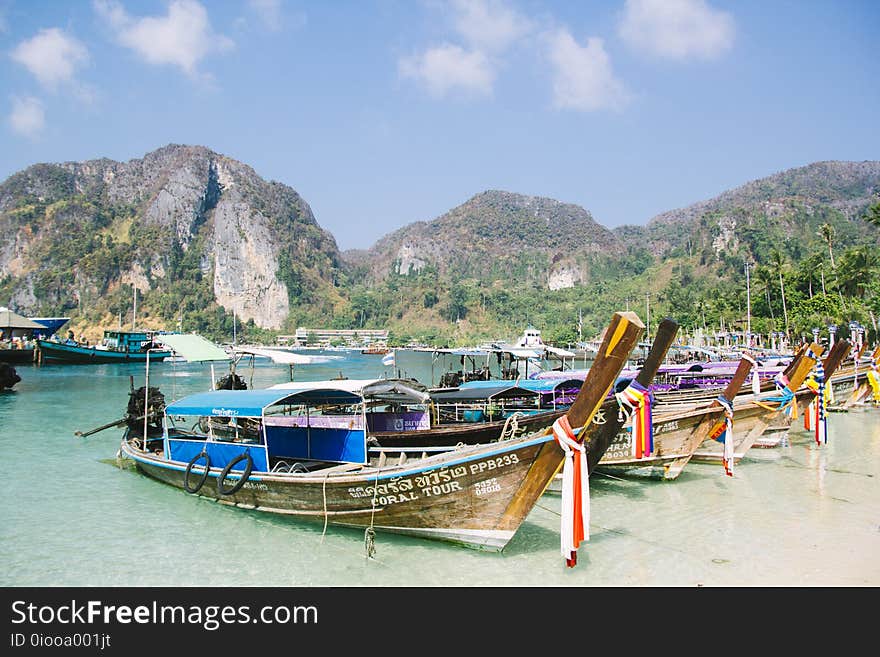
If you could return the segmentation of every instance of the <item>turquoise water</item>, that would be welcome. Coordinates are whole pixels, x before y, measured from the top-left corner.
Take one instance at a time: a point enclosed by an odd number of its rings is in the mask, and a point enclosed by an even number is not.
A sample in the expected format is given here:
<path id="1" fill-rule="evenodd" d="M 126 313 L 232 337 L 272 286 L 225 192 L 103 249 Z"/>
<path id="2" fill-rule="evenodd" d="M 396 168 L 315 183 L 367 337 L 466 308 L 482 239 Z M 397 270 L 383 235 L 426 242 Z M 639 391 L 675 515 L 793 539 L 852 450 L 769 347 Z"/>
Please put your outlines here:
<path id="1" fill-rule="evenodd" d="M 22 381 L 10 392 L 0 393 L 0 456 L 6 469 L 0 539 L 5 561 L 0 581 L 3 586 L 552 586 L 755 586 L 877 586 L 880 576 L 880 409 L 863 409 L 829 416 L 829 443 L 818 447 L 807 432 L 792 430 L 788 446 L 750 451 L 729 479 L 719 466 L 689 464 L 674 482 L 629 481 L 596 476 L 591 481 L 591 539 L 580 549 L 578 566 L 567 570 L 559 553 L 559 497 L 545 494 L 503 553 L 485 553 L 436 542 L 378 533 L 374 559 L 367 559 L 362 530 L 329 527 L 237 509 L 193 497 L 112 464 L 122 432 L 113 428 L 84 438 L 74 435 L 123 416 L 132 375 L 136 387 L 143 385 L 144 367 L 135 365 L 17 366 Z M 158 385 L 169 400 L 210 386 L 210 366 L 164 363 L 151 365 L 151 385 Z M 316 380 L 344 374 L 352 379 L 382 375 L 381 357 L 353 354 L 345 360 L 322 365 L 296 366 L 296 380 Z M 260 361 L 253 369 L 242 363 L 238 371 L 255 388 L 289 380 L 288 367 Z M 409 364 L 407 374 L 430 381 L 430 371 Z"/>

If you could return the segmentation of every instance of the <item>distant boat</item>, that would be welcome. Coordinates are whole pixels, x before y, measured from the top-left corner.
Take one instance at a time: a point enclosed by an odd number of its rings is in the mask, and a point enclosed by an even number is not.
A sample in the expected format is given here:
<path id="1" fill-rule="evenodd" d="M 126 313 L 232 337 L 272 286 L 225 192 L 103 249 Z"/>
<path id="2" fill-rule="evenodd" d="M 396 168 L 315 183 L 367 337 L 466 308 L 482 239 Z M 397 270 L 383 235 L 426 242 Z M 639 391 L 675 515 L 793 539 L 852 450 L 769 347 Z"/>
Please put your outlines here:
<path id="1" fill-rule="evenodd" d="M 32 338 L 34 332 L 43 329 L 43 326 L 5 307 L 0 307 L 0 362 L 15 363 L 32 362 L 34 358 L 34 344 Z"/>
<path id="2" fill-rule="evenodd" d="M 390 352 L 390 349 L 387 347 L 379 345 L 371 345 L 361 350 L 361 354 L 374 355 L 384 355 Z"/>
<path id="3" fill-rule="evenodd" d="M 87 345 L 78 343 L 70 339 L 63 341 L 37 339 L 37 361 L 42 362 L 54 362 L 86 364 L 91 363 L 146 362 L 148 353 L 150 361 L 161 361 L 172 355 L 172 351 L 164 347 L 157 348 L 153 341 L 156 332 L 144 331 L 135 332 L 117 331 L 105 331 L 101 343 L 96 345 Z"/>

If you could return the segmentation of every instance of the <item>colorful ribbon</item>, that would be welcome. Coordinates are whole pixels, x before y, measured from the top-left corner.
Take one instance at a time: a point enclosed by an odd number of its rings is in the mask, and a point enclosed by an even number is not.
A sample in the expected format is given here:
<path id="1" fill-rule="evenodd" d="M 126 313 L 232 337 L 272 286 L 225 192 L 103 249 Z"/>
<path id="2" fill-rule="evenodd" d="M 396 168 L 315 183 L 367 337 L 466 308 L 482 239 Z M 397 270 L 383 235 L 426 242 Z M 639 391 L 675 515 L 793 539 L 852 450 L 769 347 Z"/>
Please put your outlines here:
<path id="1" fill-rule="evenodd" d="M 564 415 L 555 421 L 552 427 L 554 438 L 565 453 L 563 471 L 561 525 L 561 552 L 568 567 L 574 567 L 577 562 L 577 550 L 581 542 L 589 539 L 589 518 L 590 514 L 589 491 L 589 474 L 585 447 L 575 436 L 566 416 Z"/>
<path id="2" fill-rule="evenodd" d="M 788 382 L 787 378 L 778 376 L 774 380 L 777 387 L 778 395 L 764 399 L 763 401 L 778 403 L 778 407 L 774 408 L 757 401 L 756 402 L 759 406 L 772 410 L 783 411 L 794 419 L 797 417 L 797 405 L 794 401 L 795 397 L 793 392 L 788 386 Z"/>
<path id="3" fill-rule="evenodd" d="M 731 401 L 727 399 L 721 394 L 715 399 L 724 409 L 725 420 L 722 426 L 724 430 L 713 432 L 712 438 L 719 442 L 723 443 L 722 461 L 725 469 L 725 473 L 729 476 L 733 476 L 734 458 L 733 414 L 733 405 Z"/>
<path id="4" fill-rule="evenodd" d="M 817 359 L 811 378 L 806 384 L 816 395 L 815 400 L 811 403 L 814 422 L 815 439 L 817 444 L 827 443 L 827 431 L 826 406 L 828 394 L 826 388 L 825 381 L 824 368 L 821 360 Z M 809 409 L 807 415 L 810 415 Z"/>
<path id="5" fill-rule="evenodd" d="M 877 364 L 872 364 L 870 369 L 867 373 L 867 378 L 872 390 L 873 401 L 880 403 L 880 369 Z"/>
<path id="6" fill-rule="evenodd" d="M 616 395 L 620 409 L 627 414 L 627 419 L 634 417 L 632 426 L 628 428 L 631 437 L 632 451 L 637 459 L 653 455 L 653 425 L 651 408 L 654 402 L 653 392 L 633 379 L 628 387 Z"/>

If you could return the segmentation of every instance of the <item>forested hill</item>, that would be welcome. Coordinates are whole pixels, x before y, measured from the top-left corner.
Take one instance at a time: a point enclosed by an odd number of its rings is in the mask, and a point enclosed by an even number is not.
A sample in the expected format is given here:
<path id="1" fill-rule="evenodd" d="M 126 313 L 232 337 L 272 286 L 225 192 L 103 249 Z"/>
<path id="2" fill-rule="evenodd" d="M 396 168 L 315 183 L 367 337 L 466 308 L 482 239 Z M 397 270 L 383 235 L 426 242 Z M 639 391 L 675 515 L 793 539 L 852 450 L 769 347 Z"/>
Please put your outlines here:
<path id="1" fill-rule="evenodd" d="M 751 263 L 753 330 L 807 331 L 820 323 L 858 321 L 870 326 L 880 313 L 879 227 L 868 209 L 880 199 L 880 162 L 821 162 L 763 178 L 682 209 L 667 212 L 641 225 L 607 230 L 580 206 L 503 191 L 484 191 L 434 220 L 414 222 L 388 235 L 368 249 L 342 253 L 297 192 L 284 184 L 264 180 L 248 166 L 200 146 L 170 145 L 126 163 L 107 160 L 34 165 L 0 183 L 0 229 L 6 237 L 0 247 L 0 303 L 25 314 L 70 314 L 75 329 L 99 330 L 130 319 L 133 288 L 138 289 L 138 323 L 155 328 L 197 330 L 217 340 L 230 340 L 234 312 L 242 339 L 265 340 L 298 327 L 389 328 L 396 343 L 471 344 L 479 340 L 516 337 L 528 323 L 542 329 L 546 339 L 564 343 L 591 336 L 605 326 L 612 311 L 629 307 L 644 316 L 649 302 L 652 316 L 673 315 L 686 330 L 742 324 L 745 314 L 744 263 Z"/>
<path id="2" fill-rule="evenodd" d="M 877 202 L 880 194 L 880 161 L 849 162 L 829 161 L 791 169 L 746 184 L 725 192 L 714 198 L 656 216 L 643 227 L 621 227 L 614 232 L 626 241 L 645 240 L 655 255 L 667 254 L 680 246 L 691 252 L 705 250 L 705 261 L 711 251 L 716 252 L 722 249 L 735 249 L 744 241 L 752 255 L 765 262 L 768 251 L 776 246 L 798 260 L 804 246 L 814 241 L 816 231 L 828 219 L 838 231 L 834 238 L 842 245 L 851 244 L 870 234 L 860 219 L 868 205 Z"/>
<path id="3" fill-rule="evenodd" d="M 822 162 L 768 176 L 682 209 L 661 214 L 641 226 L 625 226 L 610 231 L 597 224 L 586 209 L 552 200 L 496 191 L 482 193 L 435 220 L 411 224 L 383 238 L 369 251 L 345 252 L 342 256 L 360 271 L 350 295 L 364 321 L 386 320 L 402 334 L 444 338 L 449 342 L 514 335 L 528 323 L 542 328 L 549 339 L 567 343 L 578 339 L 578 317 L 582 317 L 581 338 L 599 331 L 613 311 L 626 306 L 642 314 L 675 316 L 687 330 L 744 327 L 746 314 L 745 262 L 750 263 L 753 329 L 808 332 L 813 327 L 856 320 L 872 327 L 878 315 L 880 227 L 865 218 L 872 203 L 880 202 L 880 161 L 861 162 Z"/>

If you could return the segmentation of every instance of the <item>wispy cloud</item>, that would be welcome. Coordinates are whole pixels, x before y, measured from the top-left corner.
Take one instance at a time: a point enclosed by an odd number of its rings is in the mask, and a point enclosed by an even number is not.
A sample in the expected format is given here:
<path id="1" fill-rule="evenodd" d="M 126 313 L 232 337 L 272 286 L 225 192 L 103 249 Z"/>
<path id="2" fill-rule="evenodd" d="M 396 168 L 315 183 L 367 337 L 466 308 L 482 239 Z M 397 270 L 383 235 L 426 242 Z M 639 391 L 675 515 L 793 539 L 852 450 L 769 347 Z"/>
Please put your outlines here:
<path id="1" fill-rule="evenodd" d="M 34 37 L 22 42 L 13 50 L 11 55 L 14 60 L 29 70 L 45 88 L 52 90 L 56 90 L 61 83 L 73 83 L 77 68 L 89 61 L 88 49 L 75 38 L 58 28 L 41 29 Z"/>
<path id="2" fill-rule="evenodd" d="M 492 94 L 494 72 L 486 55 L 479 51 L 467 51 L 456 45 L 444 44 L 437 47 L 429 49 L 422 53 L 402 58 L 399 62 L 399 72 L 402 77 L 415 79 L 424 85 L 432 96 L 441 97 L 454 90 L 459 89 L 483 96 Z"/>
<path id="3" fill-rule="evenodd" d="M 12 97 L 12 111 L 8 118 L 9 124 L 14 133 L 33 139 L 37 137 L 42 131 L 45 125 L 45 115 L 43 103 L 38 99 L 32 96 L 21 97 L 16 96 Z"/>
<path id="4" fill-rule="evenodd" d="M 491 96 L 503 53 L 514 43 L 529 33 L 535 27 L 529 19 L 501 0 L 451 0 L 448 5 L 452 15 L 451 23 L 456 43 L 447 41 L 438 46 L 429 47 L 419 53 L 399 58 L 398 70 L 401 77 L 414 79 L 425 87 L 432 96 L 439 97 L 461 90 L 481 96 Z"/>
<path id="5" fill-rule="evenodd" d="M 213 31 L 205 7 L 195 0 L 173 0 L 168 6 L 168 13 L 163 16 L 131 17 L 117 0 L 94 0 L 93 7 L 115 31 L 118 42 L 132 50 L 147 62 L 154 64 L 175 66 L 191 77 L 199 77 L 198 66 L 203 59 L 213 53 L 225 52 L 235 45 L 229 38 Z"/>
<path id="6" fill-rule="evenodd" d="M 530 32 L 534 26 L 531 20 L 511 7 L 497 0 L 452 0 L 453 22 L 456 32 L 472 47 L 481 51 L 496 52 L 503 51 L 516 41 Z"/>
<path id="7" fill-rule="evenodd" d="M 263 27 L 271 31 L 278 31 L 281 29 L 282 13 L 280 0 L 248 0 L 248 8 L 256 15 Z"/>
<path id="8" fill-rule="evenodd" d="M 718 56 L 732 47 L 735 34 L 735 23 L 731 14 L 711 7 L 703 0 L 626 0 L 623 15 L 618 27 L 619 36 L 632 48 L 652 55 L 673 59 L 685 59 L 690 57 L 710 59 Z"/>
<path id="9" fill-rule="evenodd" d="M 547 37 L 549 58 L 553 68 L 553 106 L 557 108 L 590 111 L 605 109 L 620 109 L 630 101 L 630 95 L 625 86 L 615 76 L 602 39 L 594 37 L 588 39 L 585 46 L 580 45 L 567 29 L 559 28 Z"/>

